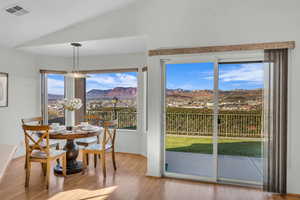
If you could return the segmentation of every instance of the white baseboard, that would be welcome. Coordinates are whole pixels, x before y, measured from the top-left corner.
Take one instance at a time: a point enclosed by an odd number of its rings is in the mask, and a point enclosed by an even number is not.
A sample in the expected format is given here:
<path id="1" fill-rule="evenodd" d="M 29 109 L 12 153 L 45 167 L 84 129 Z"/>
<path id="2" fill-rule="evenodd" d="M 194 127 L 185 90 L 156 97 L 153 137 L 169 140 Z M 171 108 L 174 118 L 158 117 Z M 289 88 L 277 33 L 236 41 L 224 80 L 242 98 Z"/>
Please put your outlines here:
<path id="1" fill-rule="evenodd" d="M 16 146 L 18 145 L 14 145 L 0 144 L 0 183 L 2 179 L 5 173 L 5 172 L 11 161 L 14 157 L 14 155 L 16 152 L 18 147 Z"/>

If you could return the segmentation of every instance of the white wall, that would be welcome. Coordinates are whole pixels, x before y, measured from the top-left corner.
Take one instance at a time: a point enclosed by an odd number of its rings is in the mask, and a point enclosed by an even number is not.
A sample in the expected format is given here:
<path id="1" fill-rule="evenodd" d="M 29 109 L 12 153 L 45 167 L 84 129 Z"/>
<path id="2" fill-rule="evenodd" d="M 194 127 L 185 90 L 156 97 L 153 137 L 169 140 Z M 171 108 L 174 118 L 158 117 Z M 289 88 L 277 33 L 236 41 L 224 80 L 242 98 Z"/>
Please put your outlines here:
<path id="1" fill-rule="evenodd" d="M 234 44 L 260 42 L 296 40 L 296 47 L 291 54 L 289 69 L 289 88 L 288 95 L 289 101 L 288 154 L 288 192 L 293 193 L 300 193 L 300 188 L 297 183 L 300 179 L 299 167 L 300 169 L 300 157 L 297 155 L 300 150 L 298 128 L 298 114 L 300 111 L 300 94 L 297 87 L 300 82 L 300 67 L 300 57 L 299 53 L 300 33 L 299 22 L 300 14 L 299 10 L 300 4 L 300 0 L 289 0 L 285 1 L 279 0 L 253 0 L 249 1 L 233 0 L 156 0 L 140 0 L 135 4 L 129 6 L 117 14 L 117 11 L 107 15 L 98 17 L 88 22 L 69 28 L 33 42 L 32 44 L 39 44 L 64 41 L 75 40 L 100 39 L 108 36 L 117 37 L 134 34 L 139 35 L 148 35 L 148 48 L 199 46 Z M 152 115 L 149 119 L 150 126 L 159 126 L 149 131 L 148 138 L 148 148 L 149 174 L 158 175 L 157 173 L 152 172 L 152 167 L 158 165 L 157 154 L 159 141 L 153 140 L 156 135 L 161 133 L 159 129 L 160 123 L 156 119 L 159 113 Z M 150 91 L 152 95 L 148 100 L 153 100 L 150 110 L 160 111 L 157 107 L 159 103 L 160 92 L 157 88 L 157 83 L 154 77 L 159 76 L 159 69 L 151 69 L 151 75 L 153 78 L 150 84 Z M 150 68 L 156 68 L 159 66 L 150 60 Z M 112 19 L 112 26 L 107 24 Z"/>
<path id="2" fill-rule="evenodd" d="M 21 128 L 21 118 L 27 118 L 40 115 L 39 80 L 39 74 L 35 66 L 35 61 L 34 57 L 14 50 L 5 49 L 0 47 L 0 72 L 5 72 L 9 73 L 9 103 L 8 107 L 0 107 L 0 143 L 4 144 L 15 145 L 19 146 L 16 156 L 24 154 L 23 143 L 24 139 L 24 135 Z"/>
<path id="3" fill-rule="evenodd" d="M 300 189 L 299 185 L 300 175 L 299 171 L 300 165 L 300 157 L 297 155 L 300 150 L 299 140 L 300 142 L 298 115 L 300 111 L 300 96 L 297 87 L 300 83 L 299 73 L 300 57 L 299 53 L 300 35 L 299 21 L 300 15 L 298 9 L 300 6 L 300 1 L 294 0 L 285 1 L 275 0 L 267 0 L 263 1 L 259 0 L 244 1 L 234 0 L 217 1 L 205 0 L 190 0 L 182 1 L 166 0 L 162 1 L 158 0 L 139 2 L 137 30 L 141 34 L 146 34 L 148 37 L 148 48 L 195 46 L 217 45 L 262 42 L 296 40 L 296 47 L 292 53 L 289 68 L 289 87 L 288 96 L 289 100 L 288 111 L 289 124 L 288 131 L 288 182 L 287 191 L 290 193 L 300 193 Z M 152 171 L 152 167 L 160 164 L 159 158 L 157 154 L 159 141 L 157 140 L 153 141 L 153 137 L 160 133 L 158 127 L 151 130 L 149 126 L 148 141 L 148 165 L 150 174 L 157 175 L 157 171 Z M 157 83 L 153 77 L 150 85 L 154 85 L 150 89 L 152 99 L 160 98 L 160 92 L 157 88 Z M 153 114 L 149 113 L 150 117 L 148 125 L 157 126 L 159 114 Z M 152 77 L 159 76 L 159 69 L 151 69 L 152 74 Z M 150 67 L 159 68 L 157 61 L 150 61 Z M 159 111 L 157 107 L 159 103 L 156 99 L 153 105 L 155 110 Z"/>

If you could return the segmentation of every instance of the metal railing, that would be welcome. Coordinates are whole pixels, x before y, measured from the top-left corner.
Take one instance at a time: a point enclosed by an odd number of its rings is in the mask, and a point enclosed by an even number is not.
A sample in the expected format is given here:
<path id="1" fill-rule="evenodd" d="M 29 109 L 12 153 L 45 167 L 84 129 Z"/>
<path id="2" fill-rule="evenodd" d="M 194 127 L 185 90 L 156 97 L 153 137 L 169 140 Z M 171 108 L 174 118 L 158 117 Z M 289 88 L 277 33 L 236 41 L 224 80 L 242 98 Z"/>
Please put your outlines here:
<path id="1" fill-rule="evenodd" d="M 212 136 L 213 132 L 213 114 L 193 113 L 189 113 L 167 112 L 166 117 L 166 128 L 167 134 L 175 135 L 192 136 Z M 218 119 L 219 123 L 218 130 L 218 136 L 229 137 L 245 137 L 262 138 L 262 114 L 218 114 Z M 117 112 L 118 128 L 123 129 L 136 129 L 137 125 L 137 112 Z M 87 114 L 92 115 L 96 115 L 100 116 L 103 120 L 112 120 L 115 114 L 111 111 L 88 111 Z"/>
<path id="2" fill-rule="evenodd" d="M 137 112 L 117 112 L 118 126 L 119 129 L 127 129 L 136 130 L 137 126 Z M 114 112 L 112 111 L 87 111 L 87 114 L 90 115 L 94 115 L 99 116 L 104 120 L 113 120 L 114 118 Z"/>
<path id="3" fill-rule="evenodd" d="M 212 136 L 213 132 L 213 114 L 183 113 L 168 112 L 166 116 L 166 128 L 167 134 L 175 135 L 196 136 Z M 258 114 L 219 114 L 218 117 L 219 124 L 218 129 L 218 136 L 229 137 L 245 137 L 262 138 L 262 115 Z"/>

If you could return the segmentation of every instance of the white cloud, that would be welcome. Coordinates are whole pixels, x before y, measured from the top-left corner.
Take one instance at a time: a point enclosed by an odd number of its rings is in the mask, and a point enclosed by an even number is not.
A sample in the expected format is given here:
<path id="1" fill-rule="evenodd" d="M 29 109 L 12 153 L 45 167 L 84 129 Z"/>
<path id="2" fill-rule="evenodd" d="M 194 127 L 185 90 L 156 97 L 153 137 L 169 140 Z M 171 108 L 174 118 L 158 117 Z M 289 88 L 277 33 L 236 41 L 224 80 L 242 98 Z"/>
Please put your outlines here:
<path id="1" fill-rule="evenodd" d="M 220 73 L 219 77 L 221 81 L 227 82 L 234 81 L 242 81 L 253 82 L 257 82 L 261 83 L 263 81 L 264 75 L 263 68 L 261 64 L 242 64 L 240 68 L 236 69 L 226 70 L 221 70 Z M 222 68 L 225 69 L 225 68 L 226 67 Z"/>
<path id="2" fill-rule="evenodd" d="M 48 78 L 48 93 L 53 94 L 59 94 L 63 95 L 64 93 L 64 81 L 62 80 L 58 80 L 50 78 Z"/>
<path id="3" fill-rule="evenodd" d="M 122 73 L 118 73 L 113 75 L 111 74 L 98 74 L 90 75 L 91 77 L 87 79 L 87 90 L 94 89 L 111 89 L 117 87 L 137 87 L 137 77 L 129 74 Z"/>

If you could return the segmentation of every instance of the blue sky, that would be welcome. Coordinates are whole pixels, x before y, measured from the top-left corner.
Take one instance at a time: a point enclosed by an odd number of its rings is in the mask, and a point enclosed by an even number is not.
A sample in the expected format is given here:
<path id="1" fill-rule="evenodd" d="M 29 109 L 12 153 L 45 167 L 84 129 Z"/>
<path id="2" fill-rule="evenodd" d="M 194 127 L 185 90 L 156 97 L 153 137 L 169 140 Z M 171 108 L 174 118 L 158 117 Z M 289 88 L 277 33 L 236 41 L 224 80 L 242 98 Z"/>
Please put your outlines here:
<path id="1" fill-rule="evenodd" d="M 64 93 L 64 77 L 63 75 L 55 74 L 48 74 L 48 93 L 53 94 L 58 94 L 63 95 Z"/>
<path id="2" fill-rule="evenodd" d="M 128 72 L 124 73 L 116 73 L 94 74 L 89 74 L 90 78 L 87 78 L 87 91 L 91 90 L 92 89 L 102 89 L 102 90 L 115 88 L 116 87 L 137 87 L 137 73 L 135 72 Z M 64 94 L 64 76 L 55 74 L 49 74 L 48 77 L 48 93 L 55 94 Z"/>
<path id="3" fill-rule="evenodd" d="M 101 90 L 111 89 L 117 87 L 137 87 L 137 72 L 128 72 L 124 73 L 115 73 L 95 74 L 89 74 L 90 78 L 87 78 L 87 92 L 92 89 L 103 89 Z"/>
<path id="4" fill-rule="evenodd" d="M 177 89 L 179 88 L 189 90 L 194 90 L 213 89 L 213 71 L 214 63 L 187 63 L 185 64 L 168 64 L 166 71 L 167 88 L 172 89 Z M 246 64 L 219 64 L 219 88 L 222 90 L 245 89 L 250 89 L 263 88 L 263 63 L 250 63 Z M 90 78 L 87 79 L 87 91 L 94 89 L 111 89 L 117 87 L 137 87 L 137 72 L 127 72 L 125 73 L 116 73 L 94 74 L 89 74 Z M 64 76 L 60 75 L 48 74 L 48 91 L 52 94 L 64 94 Z"/>
<path id="5" fill-rule="evenodd" d="M 213 89 L 213 73 L 214 63 L 187 63 L 185 64 L 167 64 L 166 75 L 167 88 L 171 89 L 175 89 L 179 88 L 189 90 L 194 90 Z M 247 89 L 252 89 L 263 88 L 263 63 L 250 63 L 246 64 L 219 64 L 219 88 L 222 90 Z"/>

